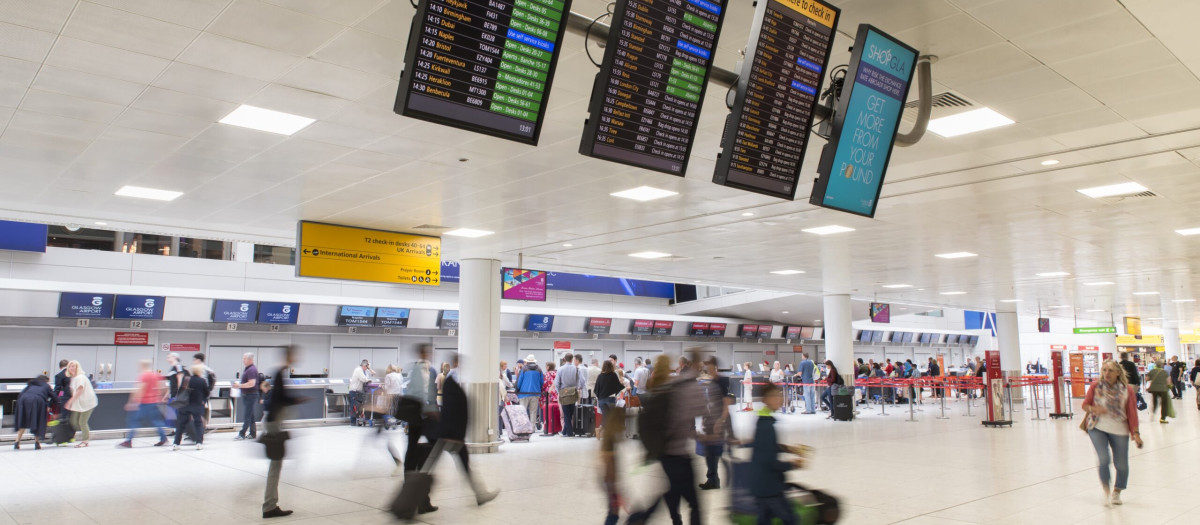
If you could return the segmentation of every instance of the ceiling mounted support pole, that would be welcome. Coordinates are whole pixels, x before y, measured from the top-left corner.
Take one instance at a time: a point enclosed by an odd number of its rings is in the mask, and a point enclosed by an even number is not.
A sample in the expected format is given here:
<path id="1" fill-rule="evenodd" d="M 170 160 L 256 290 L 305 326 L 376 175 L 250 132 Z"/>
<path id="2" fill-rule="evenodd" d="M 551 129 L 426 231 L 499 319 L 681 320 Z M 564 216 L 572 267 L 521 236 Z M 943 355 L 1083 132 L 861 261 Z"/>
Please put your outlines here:
<path id="1" fill-rule="evenodd" d="M 896 145 L 905 147 L 914 145 L 919 142 L 926 132 L 931 113 L 932 103 L 931 68 L 932 63 L 937 61 L 937 55 L 923 55 L 918 58 L 917 65 L 917 72 L 919 93 L 918 112 L 915 125 L 911 131 L 897 136 L 895 141 Z"/>

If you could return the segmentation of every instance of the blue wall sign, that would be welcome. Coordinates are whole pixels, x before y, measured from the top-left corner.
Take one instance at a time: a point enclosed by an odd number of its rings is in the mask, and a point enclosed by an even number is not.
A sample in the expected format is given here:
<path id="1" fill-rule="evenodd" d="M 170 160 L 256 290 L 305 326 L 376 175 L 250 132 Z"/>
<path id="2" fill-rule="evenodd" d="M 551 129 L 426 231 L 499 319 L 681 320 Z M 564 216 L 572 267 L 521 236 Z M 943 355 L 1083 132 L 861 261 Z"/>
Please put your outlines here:
<path id="1" fill-rule="evenodd" d="M 257 317 L 258 309 L 258 301 L 215 300 L 212 317 L 213 322 L 240 323 L 254 323 Z"/>
<path id="2" fill-rule="evenodd" d="M 162 320 L 165 307 L 165 297 L 160 296 L 118 295 L 116 297 L 113 318 L 121 319 Z"/>
<path id="3" fill-rule="evenodd" d="M 551 332 L 553 327 L 554 320 L 554 316 L 531 314 L 528 319 L 527 326 L 527 331 L 538 332 Z"/>
<path id="4" fill-rule="evenodd" d="M 260 307 L 258 317 L 258 322 L 265 324 L 296 324 L 298 319 L 299 303 L 287 303 L 263 302 Z"/>
<path id="5" fill-rule="evenodd" d="M 0 250 L 7 250 L 37 252 L 46 252 L 48 233 L 48 225 L 0 220 Z"/>
<path id="6" fill-rule="evenodd" d="M 63 292 L 60 296 L 58 318 L 84 318 L 107 319 L 112 318 L 114 305 L 114 294 L 99 294 Z"/>

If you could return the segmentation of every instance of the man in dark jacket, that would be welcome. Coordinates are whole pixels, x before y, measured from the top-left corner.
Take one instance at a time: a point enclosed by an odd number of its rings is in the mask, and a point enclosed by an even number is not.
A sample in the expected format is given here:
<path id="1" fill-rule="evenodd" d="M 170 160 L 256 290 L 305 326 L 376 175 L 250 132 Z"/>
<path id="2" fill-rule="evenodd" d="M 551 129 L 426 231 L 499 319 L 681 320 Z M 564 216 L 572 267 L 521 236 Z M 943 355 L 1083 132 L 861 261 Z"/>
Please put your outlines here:
<path id="1" fill-rule="evenodd" d="M 60 371 L 54 377 L 54 388 L 53 392 L 58 401 L 60 406 L 66 406 L 66 402 L 72 397 L 72 392 L 70 388 L 70 378 L 66 374 L 66 369 L 69 361 L 65 359 L 59 361 Z"/>
<path id="2" fill-rule="evenodd" d="M 287 418 L 290 407 L 303 402 L 302 398 L 296 396 L 286 387 L 291 369 L 296 361 L 295 346 L 286 346 L 284 353 L 284 364 L 276 373 L 274 383 L 270 395 L 270 404 L 266 408 L 267 413 L 266 430 L 267 436 L 278 437 L 283 431 L 282 424 Z M 266 486 L 262 508 L 262 518 L 286 517 L 294 511 L 281 509 L 278 505 L 278 487 L 282 466 L 282 458 L 271 460 L 269 465 Z"/>
<path id="3" fill-rule="evenodd" d="M 440 434 L 430 453 L 429 461 L 435 461 L 442 452 L 448 452 L 457 455 L 461 467 L 476 496 L 478 506 L 497 498 L 498 492 L 488 492 L 480 481 L 471 473 L 469 465 L 469 454 L 465 445 L 465 438 L 468 423 L 469 405 L 467 397 L 458 380 L 459 355 L 455 353 L 451 359 L 453 369 L 447 375 L 443 385 L 443 396 L 442 411 L 439 428 Z"/>
<path id="4" fill-rule="evenodd" d="M 792 525 L 796 523 L 794 512 L 783 496 L 785 485 L 785 473 L 793 468 L 800 466 L 799 462 L 789 463 L 778 460 L 778 454 L 781 449 L 774 426 L 775 418 L 771 415 L 783 405 L 783 395 L 779 387 L 773 384 L 768 384 L 763 393 L 764 408 L 760 410 L 753 442 L 752 455 L 750 463 L 751 474 L 750 492 L 756 499 L 758 511 L 757 523 L 771 523 L 773 517 L 779 519 L 783 525 Z"/>

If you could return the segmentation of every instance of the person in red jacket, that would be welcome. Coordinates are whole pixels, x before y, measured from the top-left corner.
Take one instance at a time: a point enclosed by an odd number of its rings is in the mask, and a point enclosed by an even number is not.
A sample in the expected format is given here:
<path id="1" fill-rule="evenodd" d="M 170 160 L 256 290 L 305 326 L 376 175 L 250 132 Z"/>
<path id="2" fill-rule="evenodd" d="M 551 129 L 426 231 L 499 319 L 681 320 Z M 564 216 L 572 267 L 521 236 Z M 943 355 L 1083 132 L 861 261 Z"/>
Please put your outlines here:
<path id="1" fill-rule="evenodd" d="M 1122 505 L 1120 495 L 1127 485 L 1129 474 L 1128 449 L 1130 436 L 1140 449 L 1143 445 L 1139 432 L 1135 390 L 1128 384 L 1128 380 L 1121 366 L 1114 361 L 1108 360 L 1102 365 L 1100 378 L 1089 386 L 1082 408 L 1088 415 L 1084 423 L 1099 458 L 1099 475 L 1103 490 L 1105 505 Z M 1109 466 L 1114 462 L 1117 474 L 1115 486 L 1111 485 Z"/>

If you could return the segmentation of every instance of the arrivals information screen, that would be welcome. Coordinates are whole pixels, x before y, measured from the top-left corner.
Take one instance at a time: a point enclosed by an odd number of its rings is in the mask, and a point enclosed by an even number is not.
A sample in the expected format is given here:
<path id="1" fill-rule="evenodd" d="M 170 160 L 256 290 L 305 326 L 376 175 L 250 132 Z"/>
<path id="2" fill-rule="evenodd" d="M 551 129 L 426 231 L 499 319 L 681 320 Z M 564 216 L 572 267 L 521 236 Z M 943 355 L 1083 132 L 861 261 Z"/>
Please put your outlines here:
<path id="1" fill-rule="evenodd" d="M 840 12 L 837 8 L 816 0 L 767 0 L 759 3 L 756 20 L 741 73 L 733 113 L 728 122 L 722 152 L 713 178 L 716 183 L 790 200 L 794 199 L 810 130 Z"/>
<path id="2" fill-rule="evenodd" d="M 626 0 L 617 2 L 603 64 L 594 86 L 589 108 L 590 116 L 584 129 L 580 152 L 585 155 L 681 176 L 685 173 L 724 13 L 725 0 Z"/>
<path id="3" fill-rule="evenodd" d="M 414 20 L 394 112 L 407 116 L 530 144 L 537 144 L 553 75 L 569 12 L 570 0 L 422 0 Z"/>

